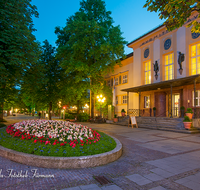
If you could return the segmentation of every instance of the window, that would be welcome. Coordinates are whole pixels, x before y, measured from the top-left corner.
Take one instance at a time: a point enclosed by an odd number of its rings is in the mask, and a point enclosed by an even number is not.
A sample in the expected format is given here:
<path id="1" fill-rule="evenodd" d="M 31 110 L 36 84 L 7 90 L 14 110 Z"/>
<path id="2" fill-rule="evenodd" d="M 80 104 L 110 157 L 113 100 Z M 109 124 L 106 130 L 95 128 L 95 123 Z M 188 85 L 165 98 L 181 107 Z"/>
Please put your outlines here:
<path id="1" fill-rule="evenodd" d="M 113 77 L 111 80 L 111 86 L 113 86 Z"/>
<path id="2" fill-rule="evenodd" d="M 119 76 L 119 84 L 121 84 L 121 76 Z"/>
<path id="3" fill-rule="evenodd" d="M 172 53 L 165 56 L 165 80 L 170 80 L 174 79 L 174 54 Z"/>
<path id="4" fill-rule="evenodd" d="M 200 91 L 198 89 L 196 92 L 196 102 L 195 100 L 196 106 L 200 106 Z M 194 90 L 192 94 L 193 94 L 193 100 L 192 98 L 193 105 L 194 107 Z"/>
<path id="5" fill-rule="evenodd" d="M 116 105 L 118 105 L 118 96 L 116 96 Z"/>
<path id="6" fill-rule="evenodd" d="M 110 86 L 110 80 L 108 80 L 107 83 L 108 86 Z"/>
<path id="7" fill-rule="evenodd" d="M 127 75 L 123 75 L 123 83 L 127 83 L 128 76 Z"/>
<path id="8" fill-rule="evenodd" d="M 118 78 L 115 78 L 115 85 L 118 85 Z"/>
<path id="9" fill-rule="evenodd" d="M 144 108 L 150 108 L 150 96 L 144 96 Z"/>
<path id="10" fill-rule="evenodd" d="M 123 96 L 122 99 L 123 97 L 122 102 L 123 104 L 127 104 L 127 96 Z"/>
<path id="11" fill-rule="evenodd" d="M 191 47 L 191 75 L 193 75 L 200 74 L 200 43 L 192 46 Z"/>
<path id="12" fill-rule="evenodd" d="M 149 62 L 145 62 L 145 84 L 150 84 L 151 82 L 151 61 L 147 61 Z"/>

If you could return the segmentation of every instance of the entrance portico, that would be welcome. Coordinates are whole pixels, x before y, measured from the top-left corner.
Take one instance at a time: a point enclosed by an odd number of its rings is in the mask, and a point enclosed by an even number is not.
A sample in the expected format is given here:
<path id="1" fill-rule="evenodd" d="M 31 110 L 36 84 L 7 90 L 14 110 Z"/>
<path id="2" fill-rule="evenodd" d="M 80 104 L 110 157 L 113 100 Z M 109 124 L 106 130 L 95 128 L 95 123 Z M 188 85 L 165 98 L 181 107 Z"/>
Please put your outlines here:
<path id="1" fill-rule="evenodd" d="M 129 109 L 130 105 L 129 104 L 129 98 L 127 98 L 127 106 L 128 114 L 134 114 L 138 116 L 153 116 L 153 107 L 156 107 L 156 116 L 161 117 L 180 117 L 180 106 L 184 106 L 186 110 L 189 106 L 193 109 L 194 113 L 194 118 L 200 117 L 200 115 L 197 115 L 197 107 L 196 107 L 198 99 L 196 89 L 200 89 L 200 74 L 187 77 L 159 82 L 151 84 L 143 85 L 125 89 L 120 90 L 126 92 L 127 92 L 127 97 L 129 97 L 130 92 L 139 94 L 139 109 Z"/>

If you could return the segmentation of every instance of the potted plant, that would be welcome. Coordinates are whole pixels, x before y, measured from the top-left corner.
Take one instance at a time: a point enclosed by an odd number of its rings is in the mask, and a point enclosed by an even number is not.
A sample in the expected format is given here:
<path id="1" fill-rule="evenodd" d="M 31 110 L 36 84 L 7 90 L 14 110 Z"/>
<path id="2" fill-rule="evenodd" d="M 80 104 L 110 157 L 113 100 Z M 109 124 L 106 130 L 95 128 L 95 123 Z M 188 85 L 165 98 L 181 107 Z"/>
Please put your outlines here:
<path id="1" fill-rule="evenodd" d="M 114 119 L 113 120 L 114 122 L 118 122 L 117 114 L 114 114 Z"/>
<path id="2" fill-rule="evenodd" d="M 121 110 L 121 115 L 124 116 L 125 116 L 125 112 L 126 113 L 124 109 Z"/>
<path id="3" fill-rule="evenodd" d="M 187 116 L 184 116 L 183 124 L 184 124 L 185 129 L 190 129 L 192 124 L 192 123 L 191 119 Z"/>
<path id="4" fill-rule="evenodd" d="M 156 115 L 156 107 L 153 107 L 154 118 Z"/>
<path id="5" fill-rule="evenodd" d="M 185 107 L 183 106 L 180 107 L 181 112 L 181 116 L 183 119 L 185 111 Z"/>
<path id="6" fill-rule="evenodd" d="M 186 115 L 187 116 L 188 116 L 191 121 L 193 114 L 192 108 L 187 108 Z"/>

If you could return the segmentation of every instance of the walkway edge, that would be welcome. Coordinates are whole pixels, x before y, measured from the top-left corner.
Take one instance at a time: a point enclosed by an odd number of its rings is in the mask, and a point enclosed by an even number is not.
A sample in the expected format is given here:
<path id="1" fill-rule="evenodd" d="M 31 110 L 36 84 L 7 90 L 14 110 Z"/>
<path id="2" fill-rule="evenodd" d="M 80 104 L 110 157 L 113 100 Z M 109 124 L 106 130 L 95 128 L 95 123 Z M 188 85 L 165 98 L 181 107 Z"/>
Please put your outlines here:
<path id="1" fill-rule="evenodd" d="M 122 145 L 120 141 L 114 137 L 113 137 L 109 135 L 111 137 L 115 140 L 116 144 L 116 148 L 111 151 L 105 153 L 94 155 L 89 156 L 71 157 L 57 157 L 39 156 L 20 152 L 9 149 L 2 146 L 0 146 L 0 156 L 11 160 L 17 162 L 28 165 L 33 166 L 45 168 L 57 168 L 61 169 L 74 168 L 81 168 L 94 167 L 107 164 L 116 160 L 122 155 Z"/>

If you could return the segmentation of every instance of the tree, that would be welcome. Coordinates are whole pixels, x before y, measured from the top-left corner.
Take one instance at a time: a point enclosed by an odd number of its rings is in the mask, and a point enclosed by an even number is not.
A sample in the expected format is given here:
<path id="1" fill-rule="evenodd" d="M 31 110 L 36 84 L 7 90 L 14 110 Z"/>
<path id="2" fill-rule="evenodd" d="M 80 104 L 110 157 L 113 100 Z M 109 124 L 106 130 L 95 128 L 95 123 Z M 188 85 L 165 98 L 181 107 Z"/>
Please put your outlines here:
<path id="1" fill-rule="evenodd" d="M 200 1 L 192 0 L 146 0 L 146 4 L 143 6 L 149 8 L 147 10 L 153 12 L 151 11 L 159 12 L 159 15 L 160 19 L 166 19 L 166 21 L 164 23 L 169 31 L 171 31 L 182 26 L 187 20 L 191 15 L 193 11 L 198 11 L 196 12 L 200 13 Z M 199 23 L 195 20 L 190 23 L 189 23 L 188 27 L 192 26 L 191 32 L 200 33 L 200 23 Z M 199 13 L 198 18 L 200 18 L 200 14 Z"/>
<path id="2" fill-rule="evenodd" d="M 0 121 L 3 120 L 3 108 L 4 102 L 12 98 L 12 96 L 16 95 L 17 90 L 16 89 L 20 82 L 21 75 L 27 67 L 37 59 L 37 51 L 38 45 L 35 41 L 35 37 L 32 33 L 34 30 L 32 22 L 32 16 L 38 16 L 36 9 L 36 7 L 31 5 L 29 0 L 1 0 L 0 3 L 0 38 Z"/>
<path id="3" fill-rule="evenodd" d="M 67 19 L 66 26 L 62 28 L 57 27 L 55 31 L 58 37 L 57 43 L 58 47 L 57 51 L 58 51 L 57 57 L 61 60 L 61 65 L 65 70 L 67 74 L 77 73 L 76 75 L 74 83 L 78 83 L 89 79 L 91 95 L 92 99 L 91 104 L 92 109 L 91 116 L 94 117 L 94 99 L 93 101 L 94 93 L 94 88 L 97 88 L 97 85 L 101 90 L 101 83 L 103 82 L 105 74 L 109 73 L 113 69 L 116 64 L 116 60 L 124 56 L 124 46 L 126 42 L 122 36 L 119 26 L 113 26 L 113 20 L 111 17 L 111 12 L 106 10 L 105 6 L 105 2 L 101 0 L 82 0 L 80 3 L 80 7 L 79 11 L 72 16 Z"/>
<path id="4" fill-rule="evenodd" d="M 55 57 L 55 47 L 49 44 L 49 43 L 46 39 L 41 49 L 42 51 L 40 58 L 40 59 L 37 64 L 36 64 L 31 67 L 26 71 L 23 79 L 22 90 L 25 95 L 24 97 L 28 97 L 27 100 L 26 104 L 28 104 L 33 105 L 30 103 L 34 102 L 38 102 L 36 103 L 41 106 L 41 104 L 42 104 L 44 108 L 48 107 L 49 119 L 51 119 L 52 106 L 57 104 L 61 96 L 60 93 L 63 89 L 66 78 L 66 76 L 63 69 L 59 66 L 59 62 Z"/>

